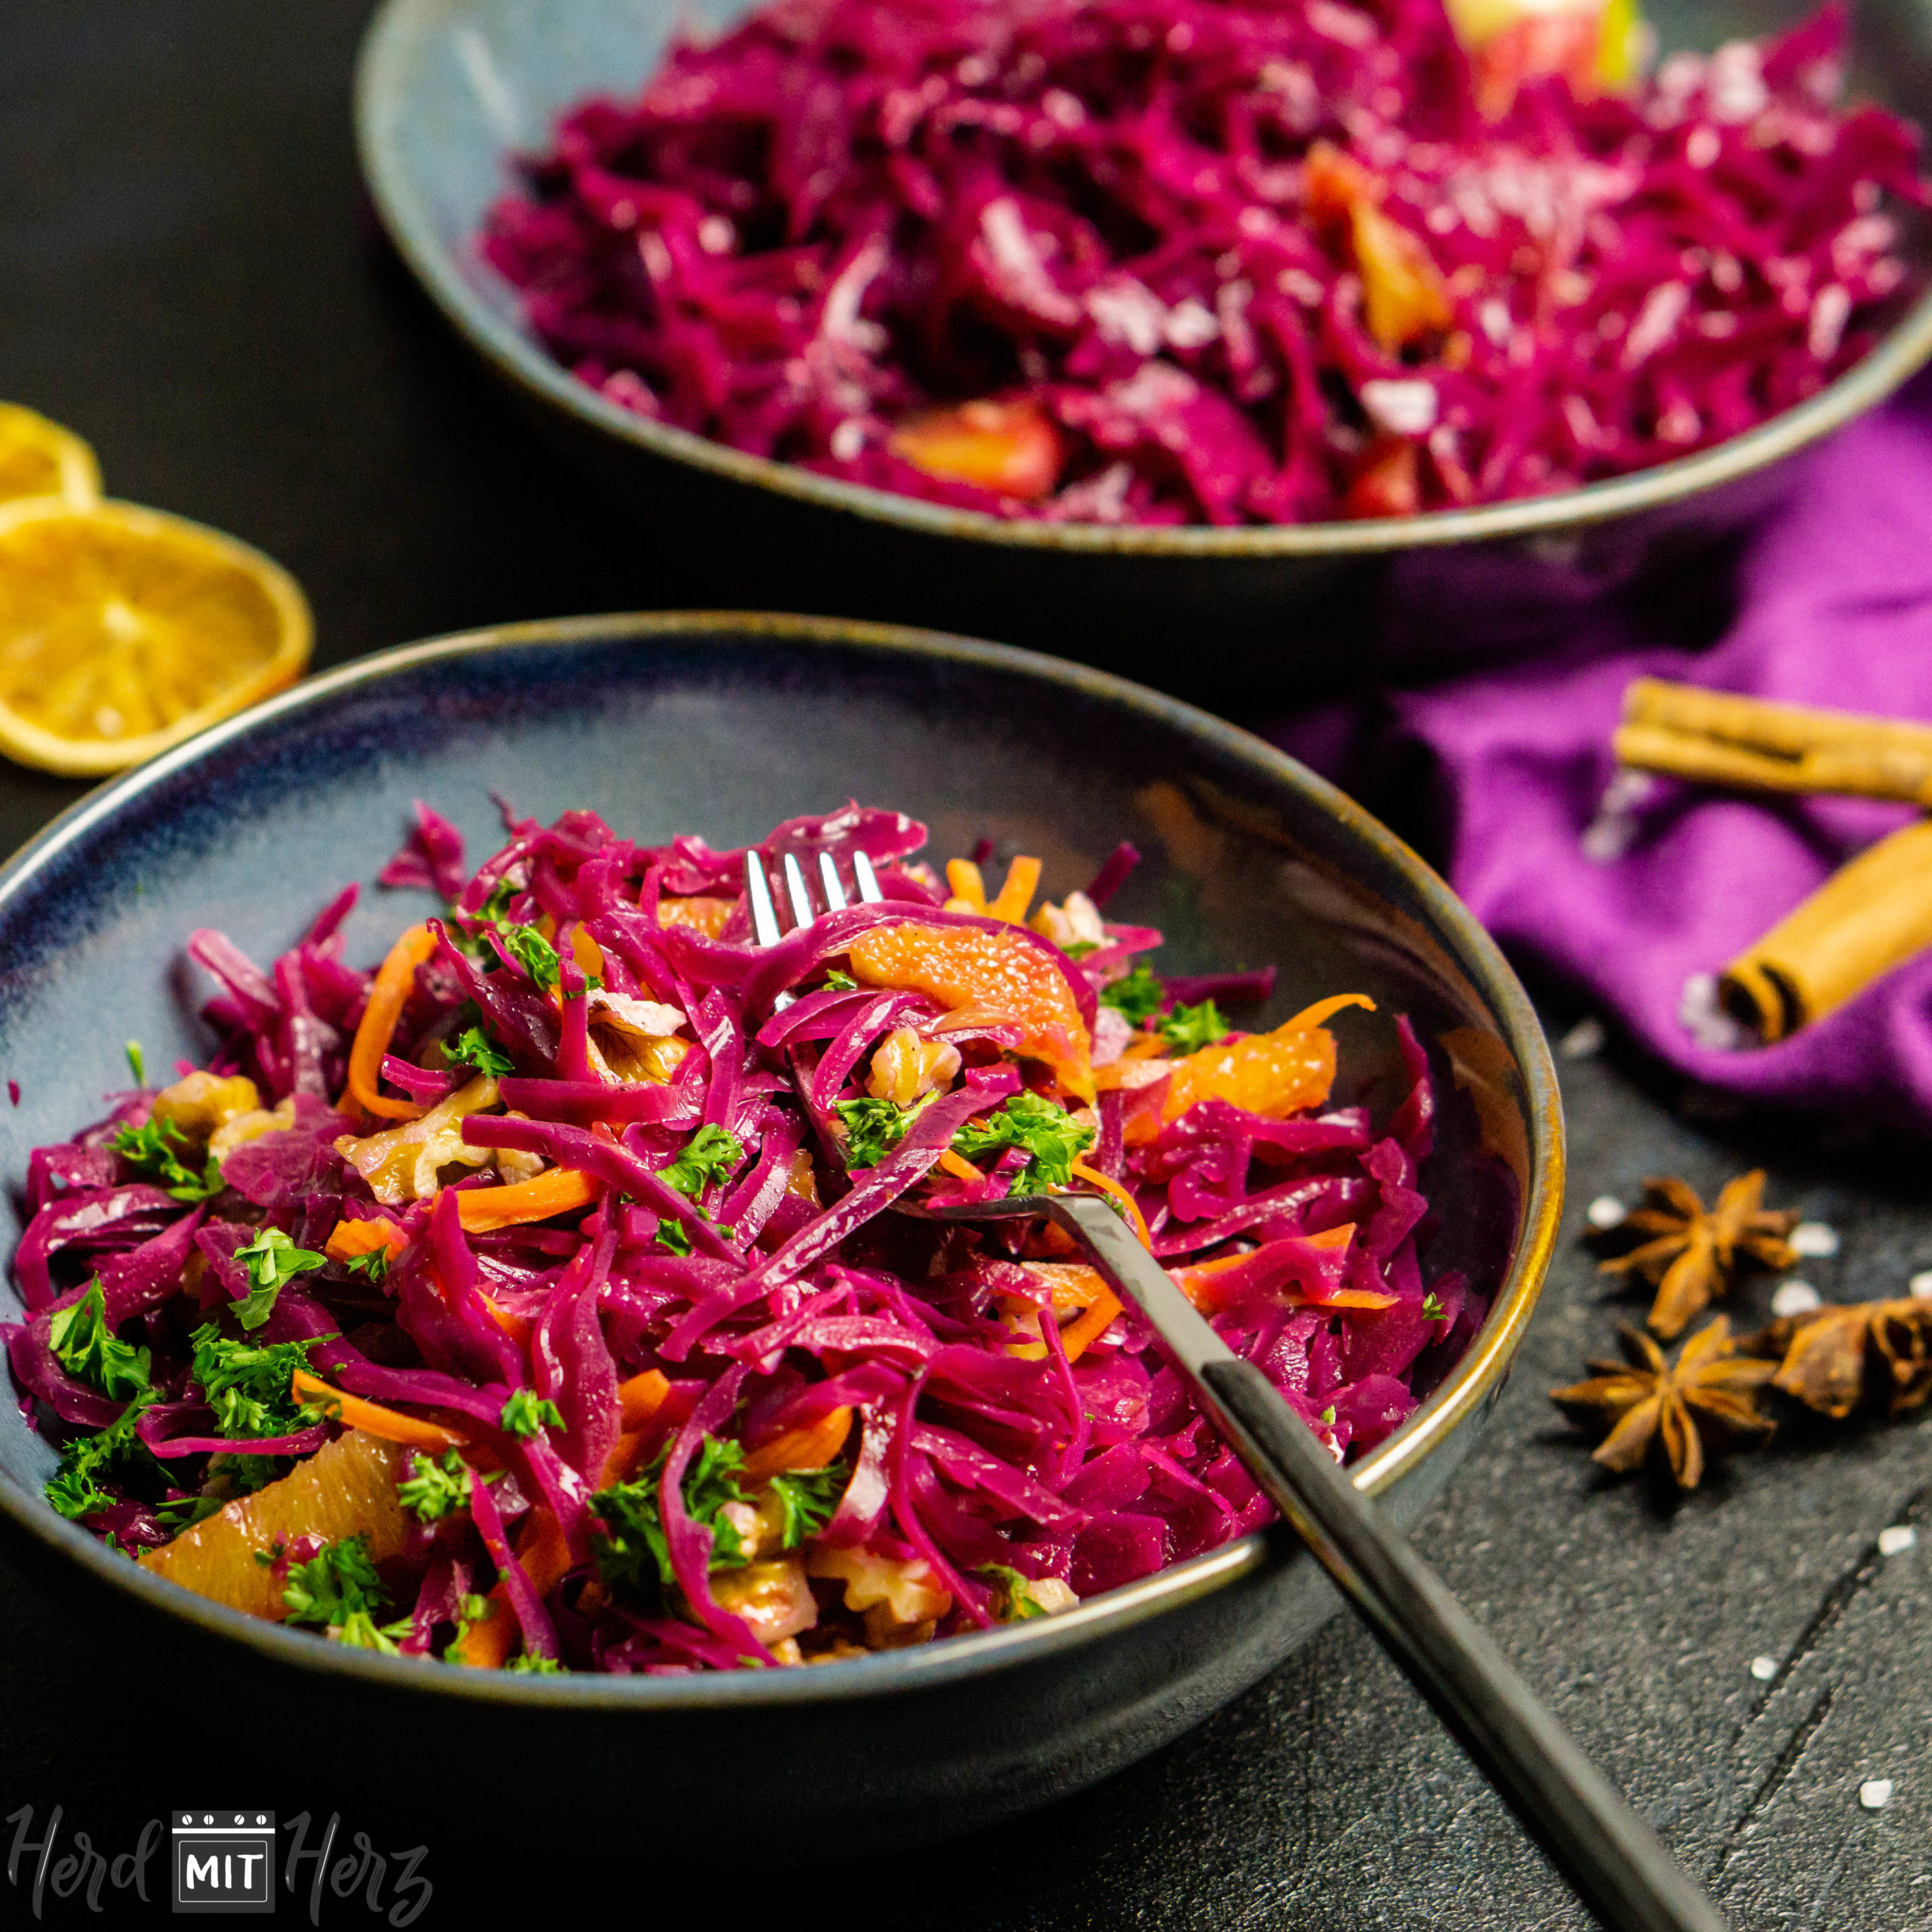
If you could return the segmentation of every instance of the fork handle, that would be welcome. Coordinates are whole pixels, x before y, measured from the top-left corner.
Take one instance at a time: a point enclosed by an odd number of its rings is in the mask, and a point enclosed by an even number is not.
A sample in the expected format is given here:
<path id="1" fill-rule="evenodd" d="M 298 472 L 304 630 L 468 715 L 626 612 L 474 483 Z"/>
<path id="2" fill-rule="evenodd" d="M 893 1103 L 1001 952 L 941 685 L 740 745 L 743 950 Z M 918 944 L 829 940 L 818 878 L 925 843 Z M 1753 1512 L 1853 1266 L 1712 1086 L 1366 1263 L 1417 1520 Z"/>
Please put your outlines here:
<path id="1" fill-rule="evenodd" d="M 1260 1486 L 1361 1613 L 1388 1651 L 1602 1924 L 1618 1932 L 1726 1932 L 1726 1921 L 1677 1865 L 1662 1842 L 1578 1748 L 1444 1584 L 1347 1478 L 1318 1439 L 1251 1361 L 1231 1359 L 1204 1361 L 1192 1373 L 1220 1426 Z"/>

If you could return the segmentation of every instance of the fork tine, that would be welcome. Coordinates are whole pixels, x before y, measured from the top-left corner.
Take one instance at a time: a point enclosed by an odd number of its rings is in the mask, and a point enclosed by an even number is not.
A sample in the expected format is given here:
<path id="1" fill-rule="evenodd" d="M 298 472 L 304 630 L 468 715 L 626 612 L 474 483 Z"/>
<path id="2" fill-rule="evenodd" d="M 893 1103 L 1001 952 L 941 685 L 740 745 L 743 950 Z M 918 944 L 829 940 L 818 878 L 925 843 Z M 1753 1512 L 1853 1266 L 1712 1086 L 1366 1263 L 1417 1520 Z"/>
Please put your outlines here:
<path id="1" fill-rule="evenodd" d="M 869 857 L 863 850 L 855 850 L 853 855 L 853 869 L 857 886 L 859 899 L 863 903 L 878 903 L 883 900 L 883 894 Z"/>
<path id="2" fill-rule="evenodd" d="M 829 912 L 845 909 L 848 900 L 831 854 L 822 850 L 819 854 L 819 868 Z"/>
<path id="3" fill-rule="evenodd" d="M 746 854 L 746 887 L 755 937 L 759 947 L 771 947 L 778 944 L 781 933 L 760 853 L 754 848 Z"/>
<path id="4" fill-rule="evenodd" d="M 795 854 L 787 853 L 783 859 L 783 872 L 796 930 L 811 926 L 817 916 L 803 873 Z"/>

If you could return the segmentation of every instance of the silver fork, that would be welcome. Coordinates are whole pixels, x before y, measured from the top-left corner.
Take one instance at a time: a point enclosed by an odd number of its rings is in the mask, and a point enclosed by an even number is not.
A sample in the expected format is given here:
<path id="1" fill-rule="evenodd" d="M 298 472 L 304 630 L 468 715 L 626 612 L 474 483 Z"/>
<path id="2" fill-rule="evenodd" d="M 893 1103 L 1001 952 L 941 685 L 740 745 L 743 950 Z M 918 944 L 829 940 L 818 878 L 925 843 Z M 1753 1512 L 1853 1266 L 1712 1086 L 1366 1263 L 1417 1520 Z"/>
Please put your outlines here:
<path id="1" fill-rule="evenodd" d="M 931 1208 L 897 1201 L 896 1211 L 924 1219 L 968 1224 L 1048 1218 L 1069 1235 L 1101 1275 L 1144 1314 L 1216 1428 L 1380 1640 L 1602 1924 L 1619 1932 L 1724 1932 L 1726 1921 L 1680 1869 L 1660 1841 L 1578 1748 L 1458 1600 L 1343 1470 L 1256 1365 L 1233 1354 L 1103 1195 L 1069 1192 Z M 755 934 L 761 946 L 776 945 L 782 934 L 756 854 L 747 856 L 746 883 Z M 798 929 L 819 918 L 795 855 L 786 854 L 783 870 Z M 848 903 L 829 855 L 820 854 L 829 910 Z M 869 863 L 857 854 L 854 868 L 863 903 L 881 898 Z"/>

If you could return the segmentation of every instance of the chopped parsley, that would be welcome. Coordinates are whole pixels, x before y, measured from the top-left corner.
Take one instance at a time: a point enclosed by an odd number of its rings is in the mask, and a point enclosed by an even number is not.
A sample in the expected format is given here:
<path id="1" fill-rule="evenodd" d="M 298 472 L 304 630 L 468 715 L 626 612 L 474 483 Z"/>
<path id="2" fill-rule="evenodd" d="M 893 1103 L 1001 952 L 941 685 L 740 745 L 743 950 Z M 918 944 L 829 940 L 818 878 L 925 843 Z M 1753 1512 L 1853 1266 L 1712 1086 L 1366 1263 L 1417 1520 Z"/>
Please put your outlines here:
<path id="1" fill-rule="evenodd" d="M 846 1130 L 844 1156 L 847 1168 L 855 1171 L 875 1167 L 900 1144 L 918 1114 L 937 1097 L 937 1092 L 923 1097 L 910 1108 L 902 1109 L 889 1100 L 867 1097 L 835 1102 L 833 1109 Z"/>
<path id="2" fill-rule="evenodd" d="M 190 1339 L 193 1353 L 192 1376 L 214 1414 L 218 1433 L 237 1440 L 272 1438 L 295 1432 L 322 1418 L 320 1404 L 297 1402 L 291 1386 L 294 1372 L 308 1367 L 308 1354 L 325 1336 L 265 1346 L 226 1337 L 212 1321 L 196 1330 Z"/>
<path id="3" fill-rule="evenodd" d="M 48 1340 L 54 1353 L 64 1367 L 115 1401 L 131 1401 L 146 1394 L 150 1388 L 150 1350 L 136 1347 L 118 1338 L 107 1324 L 102 1284 L 97 1279 L 78 1301 L 54 1313 L 49 1321 Z"/>
<path id="4" fill-rule="evenodd" d="M 1438 1321 L 1446 1318 L 1445 1312 L 1438 1295 L 1432 1291 L 1426 1295 L 1422 1309 L 1423 1316 L 1426 1321 Z"/>
<path id="5" fill-rule="evenodd" d="M 555 989 L 560 981 L 560 960 L 554 946 L 533 925 L 512 925 L 499 922 L 497 929 L 500 943 L 506 952 L 522 968 L 540 992 Z"/>
<path id="6" fill-rule="evenodd" d="M 140 1414 L 157 1397 L 151 1389 L 131 1401 L 113 1424 L 94 1435 L 78 1438 L 63 1449 L 59 1469 L 45 1488 L 51 1506 L 63 1516 L 77 1521 L 112 1507 L 118 1499 L 100 1485 L 98 1477 L 131 1457 L 146 1456 L 146 1449 L 135 1431 Z"/>
<path id="7" fill-rule="evenodd" d="M 377 1572 L 367 1534 L 361 1533 L 326 1546 L 306 1563 L 290 1566 L 283 1593 L 288 1623 L 321 1626 L 332 1639 L 346 1644 L 396 1655 L 398 1639 L 409 1634 L 413 1622 L 407 1617 L 383 1627 L 375 1623 L 375 1613 L 386 1603 L 386 1594 Z"/>
<path id="8" fill-rule="evenodd" d="M 697 1198 L 711 1185 L 721 1183 L 744 1158 L 745 1150 L 740 1140 L 727 1129 L 713 1124 L 700 1127 L 675 1161 L 658 1171 L 657 1178 L 668 1186 L 690 1198 Z"/>
<path id="9" fill-rule="evenodd" d="M 237 1319 L 244 1328 L 253 1331 L 267 1322 L 281 1288 L 297 1275 L 324 1266 L 327 1257 L 322 1254 L 297 1247 L 288 1234 L 274 1227 L 264 1227 L 253 1242 L 235 1250 L 232 1259 L 245 1269 L 251 1286 L 250 1294 L 232 1306 Z"/>
<path id="10" fill-rule="evenodd" d="M 137 1170 L 160 1183 L 173 1198 L 187 1203 L 198 1202 L 220 1191 L 223 1185 L 218 1161 L 211 1157 L 199 1174 L 182 1163 L 177 1150 L 187 1147 L 187 1138 L 172 1121 L 151 1119 L 137 1128 L 125 1122 L 117 1130 L 111 1144 L 114 1150 Z"/>
<path id="11" fill-rule="evenodd" d="M 660 1217 L 657 1220 L 654 1237 L 658 1244 L 672 1254 L 687 1258 L 692 1252 L 690 1232 L 681 1223 L 669 1217 Z"/>
<path id="12" fill-rule="evenodd" d="M 826 973 L 823 983 L 824 989 L 841 991 L 857 990 L 859 983 L 850 974 L 835 969 Z"/>
<path id="13" fill-rule="evenodd" d="M 466 1065 L 494 1078 L 500 1078 L 514 1072 L 514 1061 L 494 1044 L 481 1026 L 473 1025 L 453 1038 L 442 1042 L 441 1051 L 446 1063 L 451 1066 Z"/>
<path id="14" fill-rule="evenodd" d="M 769 1487 L 779 1512 L 783 1547 L 795 1549 L 824 1527 L 835 1512 L 850 1478 L 850 1471 L 841 1463 L 816 1470 L 786 1472 L 772 1478 Z"/>
<path id="15" fill-rule="evenodd" d="M 500 1425 L 506 1432 L 528 1440 L 536 1437 L 546 1427 L 561 1429 L 565 1425 L 563 1416 L 554 1401 L 539 1398 L 533 1391 L 528 1389 L 516 1390 L 504 1404 L 500 1418 Z"/>
<path id="16" fill-rule="evenodd" d="M 1026 1620 L 1049 1614 L 1032 1594 L 1031 1580 L 1011 1567 L 995 1564 L 979 1565 L 973 1574 L 991 1583 L 998 1599 L 998 1614 L 1002 1621 Z"/>
<path id="17" fill-rule="evenodd" d="M 1117 1010 L 1134 1026 L 1141 1026 L 1160 1010 L 1166 998 L 1164 986 L 1144 961 L 1137 963 L 1128 974 L 1102 989 L 1098 995 L 1100 1003 Z"/>
<path id="18" fill-rule="evenodd" d="M 391 1263 L 391 1251 L 386 1246 L 371 1250 L 349 1257 L 345 1264 L 349 1272 L 362 1275 L 373 1284 L 379 1285 L 386 1281 Z"/>
<path id="19" fill-rule="evenodd" d="M 125 1051 L 131 1072 L 137 1086 L 145 1088 L 146 1084 L 143 1050 L 141 1043 L 136 1040 L 131 1039 L 125 1042 Z"/>
<path id="20" fill-rule="evenodd" d="M 220 1495 L 198 1494 L 185 1496 L 158 1506 L 155 1513 L 158 1521 L 174 1535 L 177 1536 L 220 1510 L 225 1500 Z"/>
<path id="21" fill-rule="evenodd" d="M 398 1500 L 426 1524 L 439 1520 L 453 1511 L 469 1507 L 472 1491 L 472 1475 L 459 1451 L 452 1448 L 446 1451 L 439 1463 L 425 1454 L 416 1453 L 412 1460 L 413 1473 L 396 1485 Z"/>
<path id="22" fill-rule="evenodd" d="M 556 1659 L 523 1651 L 509 1660 L 504 1668 L 512 1673 L 540 1675 L 569 1674 L 568 1668 Z"/>
<path id="23" fill-rule="evenodd" d="M 1173 1053 L 1180 1056 L 1197 1052 L 1224 1038 L 1230 1030 L 1211 998 L 1192 1006 L 1177 1005 L 1157 1020 L 1157 1030 Z"/>
<path id="24" fill-rule="evenodd" d="M 1323 1423 L 1332 1427 L 1337 1423 L 1337 1411 L 1332 1405 L 1322 1411 L 1320 1418 Z"/>
<path id="25" fill-rule="evenodd" d="M 472 1627 L 491 1620 L 497 1613 L 497 1607 L 489 1597 L 477 1593 L 468 1593 L 461 1599 L 454 1635 L 444 1655 L 447 1660 L 451 1652 L 460 1647 Z"/>
<path id="26" fill-rule="evenodd" d="M 1066 1109 L 1029 1091 L 1012 1095 L 1000 1110 L 961 1128 L 952 1143 L 955 1152 L 971 1160 L 1013 1146 L 1027 1152 L 1032 1157 L 1014 1181 L 1014 1191 L 1024 1193 L 1048 1186 L 1066 1187 L 1071 1183 L 1072 1163 L 1097 1138 L 1094 1127 L 1074 1121 Z"/>
<path id="27" fill-rule="evenodd" d="M 626 1586 L 648 1597 L 672 1586 L 676 1580 L 661 1519 L 660 1491 L 668 1451 L 636 1479 L 596 1492 L 591 1508 L 606 1526 L 592 1539 L 599 1571 L 608 1584 Z M 713 1532 L 709 1567 L 714 1570 L 743 1567 L 752 1557 L 735 1524 L 721 1512 L 730 1505 L 747 1505 L 758 1499 L 740 1482 L 745 1451 L 736 1441 L 706 1436 L 685 1472 L 681 1489 L 687 1514 Z M 842 1464 L 825 1469 L 787 1472 L 773 1478 L 768 1487 L 777 1515 L 780 1545 L 795 1549 L 829 1521 L 850 1475 Z"/>

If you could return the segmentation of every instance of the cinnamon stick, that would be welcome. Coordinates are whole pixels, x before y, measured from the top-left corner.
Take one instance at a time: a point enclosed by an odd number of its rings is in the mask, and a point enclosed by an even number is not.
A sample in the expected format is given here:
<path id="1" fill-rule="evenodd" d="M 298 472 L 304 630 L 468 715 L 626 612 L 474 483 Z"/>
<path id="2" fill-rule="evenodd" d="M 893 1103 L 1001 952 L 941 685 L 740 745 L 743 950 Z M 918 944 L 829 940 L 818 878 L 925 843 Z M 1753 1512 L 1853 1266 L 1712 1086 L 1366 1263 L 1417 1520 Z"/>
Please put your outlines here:
<path id="1" fill-rule="evenodd" d="M 1733 1017 L 1755 1028 L 1765 1043 L 1777 1041 L 1843 1004 L 1873 981 L 1932 943 L 1932 820 L 1916 820 L 1850 860 L 1764 937 L 1730 963 L 1719 980 L 1719 997 Z"/>
<path id="2" fill-rule="evenodd" d="M 1932 727 L 1893 719 L 1771 703 L 1652 678 L 1634 680 L 1624 694 L 1624 721 L 1613 740 L 1616 756 L 1625 765 L 1718 785 L 1784 792 L 1839 793 L 1932 805 Z"/>

